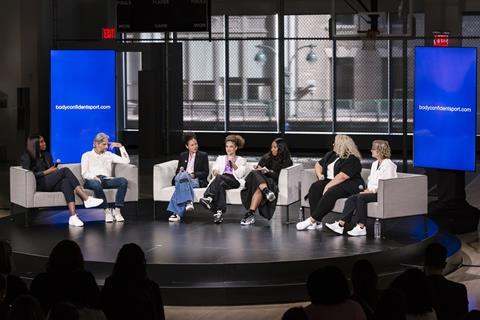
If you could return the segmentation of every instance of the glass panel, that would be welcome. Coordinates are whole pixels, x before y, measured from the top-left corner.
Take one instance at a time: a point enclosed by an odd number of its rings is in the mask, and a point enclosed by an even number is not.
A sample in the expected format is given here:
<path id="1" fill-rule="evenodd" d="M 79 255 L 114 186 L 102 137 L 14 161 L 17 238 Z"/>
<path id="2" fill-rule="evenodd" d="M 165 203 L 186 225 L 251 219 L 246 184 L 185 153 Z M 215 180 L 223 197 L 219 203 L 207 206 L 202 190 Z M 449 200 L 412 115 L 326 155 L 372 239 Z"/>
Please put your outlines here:
<path id="1" fill-rule="evenodd" d="M 336 78 L 337 107 L 336 124 L 336 131 L 344 132 L 388 133 L 388 110 L 389 106 L 388 95 L 388 40 L 382 40 L 372 41 L 364 40 L 362 41 L 337 41 Z"/>
<path id="2" fill-rule="evenodd" d="M 125 81 L 124 92 L 126 112 L 125 111 L 126 121 L 126 129 L 138 129 L 139 125 L 138 121 L 139 117 L 138 102 L 138 73 L 142 68 L 142 56 L 141 52 L 125 52 L 124 55 L 124 61 Z"/>
<path id="3" fill-rule="evenodd" d="M 286 39 L 291 38 L 329 38 L 329 23 L 330 15 L 288 15 L 284 17 L 284 35 Z"/>
<path id="4" fill-rule="evenodd" d="M 468 36 L 477 37 L 480 33 L 480 16 L 477 15 L 473 16 L 463 16 L 462 35 L 465 37 L 470 37 Z M 467 47 L 477 47 L 477 55 L 480 51 L 480 39 L 462 39 L 462 46 Z M 479 112 L 480 104 L 480 95 L 477 94 L 477 130 L 477 134 L 480 134 L 480 125 L 478 125 L 480 122 L 480 110 Z M 480 74 L 477 66 L 477 86 L 480 82 Z"/>
<path id="5" fill-rule="evenodd" d="M 245 38 L 241 40 L 230 40 L 229 45 L 229 79 L 230 111 L 229 128 L 233 131 L 278 131 L 278 40 L 248 40 L 247 37 L 276 37 L 277 23 L 277 16 L 246 16 L 238 17 L 232 16 L 229 21 L 230 37 Z"/>
<path id="6" fill-rule="evenodd" d="M 224 65 L 225 57 L 224 53 L 225 49 L 225 41 L 183 41 L 183 87 L 184 107 L 183 111 L 184 123 L 184 130 L 195 130 L 224 131 L 225 127 L 225 115 L 224 86 L 225 72 Z"/>
<path id="7" fill-rule="evenodd" d="M 225 16 L 212 16 L 211 19 L 212 39 L 225 39 Z M 177 39 L 181 40 L 188 39 L 208 39 L 210 33 L 206 32 L 178 32 L 177 35 Z"/>
<path id="8" fill-rule="evenodd" d="M 286 120 L 285 131 L 332 132 L 332 116 L 333 114 L 331 94 L 332 74 L 332 41 L 328 40 L 289 40 L 285 42 L 285 116 Z"/>

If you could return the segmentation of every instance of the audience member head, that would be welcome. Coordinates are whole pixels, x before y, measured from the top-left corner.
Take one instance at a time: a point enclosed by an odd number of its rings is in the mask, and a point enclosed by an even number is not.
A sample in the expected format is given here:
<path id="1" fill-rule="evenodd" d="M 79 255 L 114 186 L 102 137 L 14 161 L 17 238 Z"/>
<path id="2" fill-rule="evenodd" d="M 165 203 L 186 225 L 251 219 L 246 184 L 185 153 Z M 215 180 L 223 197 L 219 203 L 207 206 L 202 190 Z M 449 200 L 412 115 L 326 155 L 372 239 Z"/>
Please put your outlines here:
<path id="1" fill-rule="evenodd" d="M 55 304 L 49 311 L 47 319 L 50 320 L 79 320 L 80 315 L 77 309 L 73 304 L 66 302 L 62 302 Z"/>
<path id="2" fill-rule="evenodd" d="M 0 305 L 5 298 L 6 296 L 6 281 L 5 277 L 1 274 L 0 275 Z"/>
<path id="3" fill-rule="evenodd" d="M 99 133 L 98 132 L 94 138 L 93 144 L 93 148 L 94 146 L 96 152 L 99 153 L 103 153 L 107 151 L 108 147 L 109 140 L 109 136 L 106 134 L 102 132 Z"/>
<path id="4" fill-rule="evenodd" d="M 43 320 L 44 316 L 42 308 L 40 304 L 33 296 L 27 295 L 21 295 L 12 303 L 7 319 L 10 320 Z"/>
<path id="5" fill-rule="evenodd" d="M 116 263 L 115 263 L 112 276 L 116 279 L 120 279 L 124 281 L 131 282 L 143 282 L 147 278 L 146 267 L 146 262 L 145 255 L 143 251 L 137 244 L 133 243 L 129 243 L 124 245 L 120 250 L 117 257 Z"/>
<path id="6" fill-rule="evenodd" d="M 353 155 L 359 159 L 361 159 L 361 155 L 355 143 L 352 138 L 347 135 L 336 135 L 335 137 L 333 150 L 339 157 L 344 159 L 350 157 L 348 156 Z"/>
<path id="7" fill-rule="evenodd" d="M 286 142 L 283 138 L 276 138 L 276 139 L 272 141 L 271 146 L 270 152 L 270 156 L 274 157 L 278 157 L 281 160 L 289 159 L 291 157 L 290 152 L 288 146 Z"/>
<path id="8" fill-rule="evenodd" d="M 428 274 L 442 274 L 443 269 L 445 268 L 447 256 L 448 254 L 447 250 L 444 246 L 439 243 L 432 243 L 427 246 L 425 253 L 425 262 L 424 260 L 425 272 Z"/>
<path id="9" fill-rule="evenodd" d="M 308 320 L 307 314 L 306 313 L 303 307 L 292 307 L 285 312 L 282 317 L 282 320 Z"/>
<path id="10" fill-rule="evenodd" d="M 232 135 L 228 135 L 225 139 L 225 148 L 227 155 L 235 155 L 238 149 L 242 149 L 245 145 L 245 141 L 243 137 L 239 135 L 231 134 Z"/>
<path id="11" fill-rule="evenodd" d="M 186 148 L 190 153 L 196 153 L 198 150 L 198 142 L 195 133 L 191 132 L 187 132 L 183 134 L 183 141 Z"/>
<path id="12" fill-rule="evenodd" d="M 380 160 L 384 159 L 392 157 L 391 156 L 391 149 L 387 140 L 374 140 L 372 143 L 372 149 L 371 147 L 372 155 L 373 157 Z"/>
<path id="13" fill-rule="evenodd" d="M 62 240 L 55 246 L 50 254 L 47 264 L 47 272 L 52 273 L 62 274 L 85 270 L 84 269 L 84 259 L 80 248 L 77 243 L 71 240 Z"/>
<path id="14" fill-rule="evenodd" d="M 4 240 L 0 242 L 0 274 L 4 274 L 7 275 L 11 273 L 13 268 L 12 265 L 12 248 L 9 242 Z"/>
<path id="15" fill-rule="evenodd" d="M 351 277 L 353 288 L 353 292 L 356 296 L 363 297 L 371 297 L 376 295 L 377 291 L 377 274 L 372 264 L 367 260 L 360 260 L 356 261 L 353 267 Z"/>
<path id="16" fill-rule="evenodd" d="M 432 311 L 432 302 L 427 279 L 425 274 L 420 270 L 415 268 L 407 270 L 399 276 L 392 282 L 391 287 L 402 291 L 405 296 L 407 305 L 406 313 L 414 315 L 427 313 Z"/>
<path id="17" fill-rule="evenodd" d="M 310 274 L 307 281 L 307 290 L 312 304 L 317 305 L 332 305 L 341 303 L 348 299 L 350 294 L 347 281 L 341 270 L 337 267 L 333 266 L 328 266 L 319 269 Z"/>
<path id="18" fill-rule="evenodd" d="M 26 148 L 27 152 L 32 159 L 38 159 L 40 156 L 40 151 L 45 151 L 46 147 L 45 141 L 43 137 L 37 134 L 30 134 L 27 139 Z M 43 146 L 43 150 L 42 149 Z"/>
<path id="19" fill-rule="evenodd" d="M 406 320 L 406 300 L 405 296 L 401 290 L 390 288 L 385 290 L 380 298 L 375 311 L 375 320 Z"/>

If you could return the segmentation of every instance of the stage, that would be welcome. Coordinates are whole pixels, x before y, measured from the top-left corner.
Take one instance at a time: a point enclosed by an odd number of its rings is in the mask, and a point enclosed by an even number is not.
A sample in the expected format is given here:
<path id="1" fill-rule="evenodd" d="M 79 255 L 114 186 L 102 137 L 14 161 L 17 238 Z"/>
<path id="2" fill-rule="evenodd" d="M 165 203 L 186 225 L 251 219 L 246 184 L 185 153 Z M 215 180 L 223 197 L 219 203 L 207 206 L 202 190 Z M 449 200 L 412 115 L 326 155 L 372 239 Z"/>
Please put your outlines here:
<path id="1" fill-rule="evenodd" d="M 418 262 L 426 246 L 440 235 L 437 225 L 429 219 L 421 216 L 388 220 L 383 223 L 383 238 L 339 236 L 328 230 L 297 231 L 294 224 L 284 225 L 280 212 L 275 220 L 269 221 L 259 218 L 253 226 L 241 226 L 239 222 L 243 211 L 239 208 L 229 208 L 230 213 L 225 216 L 225 221 L 219 225 L 213 224 L 210 214 L 199 210 L 181 223 L 168 223 L 165 215 L 160 220 L 144 219 L 151 214 L 129 215 L 126 223 L 104 224 L 101 210 L 79 210 L 79 217 L 86 222 L 84 228 L 66 226 L 67 211 L 41 211 L 31 218 L 31 226 L 26 228 L 18 221 L 6 218 L 0 220 L 0 235 L 12 242 L 17 273 L 29 280 L 44 269 L 51 249 L 62 239 L 71 239 L 77 242 L 82 249 L 88 270 L 92 271 L 100 286 L 111 271 L 118 251 L 124 243 L 134 242 L 140 245 L 146 253 L 149 276 L 160 284 L 166 305 L 224 305 L 293 302 L 306 300 L 305 280 L 310 272 L 322 266 L 331 264 L 339 266 L 348 275 L 354 262 L 359 259 L 369 259 L 375 266 L 381 281 L 394 277 L 408 266 Z M 455 237 L 449 240 L 451 253 L 458 251 L 461 245 Z M 332 213 L 325 220 L 339 219 L 339 215 Z M 140 207 L 140 211 L 144 213 L 149 209 Z"/>

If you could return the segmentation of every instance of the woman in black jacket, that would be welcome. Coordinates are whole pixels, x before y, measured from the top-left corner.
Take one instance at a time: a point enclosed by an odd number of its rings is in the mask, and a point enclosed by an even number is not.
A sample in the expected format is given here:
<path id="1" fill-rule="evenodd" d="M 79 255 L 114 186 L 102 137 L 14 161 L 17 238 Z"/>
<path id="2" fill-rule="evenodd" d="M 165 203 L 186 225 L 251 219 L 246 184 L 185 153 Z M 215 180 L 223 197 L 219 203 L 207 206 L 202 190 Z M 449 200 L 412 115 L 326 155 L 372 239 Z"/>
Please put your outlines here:
<path id="1" fill-rule="evenodd" d="M 319 180 L 313 183 L 309 189 L 308 198 L 310 204 L 311 216 L 302 222 L 296 223 L 297 230 L 314 229 L 318 227 L 323 217 L 332 210 L 337 200 L 341 198 L 346 198 L 361 191 L 365 188 L 365 183 L 361 176 L 361 171 L 362 167 L 360 162 L 361 156 L 353 140 L 348 135 L 337 135 L 335 139 L 333 151 L 328 152 L 315 166 L 315 172 Z"/>
<path id="2" fill-rule="evenodd" d="M 85 208 L 95 207 L 101 204 L 103 200 L 89 196 L 80 184 L 78 180 L 69 168 L 57 168 L 58 162 L 54 164 L 51 154 L 46 151 L 46 143 L 44 138 L 39 135 L 30 135 L 27 140 L 26 150 L 20 160 L 21 166 L 25 169 L 33 172 L 36 179 L 37 190 L 47 192 L 61 191 L 65 197 L 70 215 L 69 224 L 76 226 L 83 226 L 83 222 L 76 216 L 75 199 L 76 192 L 84 202 Z"/>
<path id="3" fill-rule="evenodd" d="M 255 212 L 258 208 L 261 215 L 270 221 L 274 213 L 276 206 L 276 200 L 278 196 L 278 179 L 281 170 L 290 166 L 293 164 L 291 159 L 289 150 L 284 138 L 277 138 L 272 142 L 270 151 L 263 156 L 254 170 L 249 173 L 246 178 L 245 188 L 241 192 L 242 203 L 248 210 L 240 223 L 243 225 L 249 225 L 255 222 Z"/>
<path id="4" fill-rule="evenodd" d="M 208 184 L 207 179 L 209 171 L 208 153 L 200 151 L 197 139 L 195 133 L 185 133 L 183 136 L 183 141 L 187 151 L 180 153 L 175 176 L 172 180 L 172 184 L 176 187 L 166 211 L 171 212 L 169 219 L 170 222 L 180 222 L 186 212 L 194 212 L 193 202 L 194 198 L 194 188 L 205 188 Z"/>

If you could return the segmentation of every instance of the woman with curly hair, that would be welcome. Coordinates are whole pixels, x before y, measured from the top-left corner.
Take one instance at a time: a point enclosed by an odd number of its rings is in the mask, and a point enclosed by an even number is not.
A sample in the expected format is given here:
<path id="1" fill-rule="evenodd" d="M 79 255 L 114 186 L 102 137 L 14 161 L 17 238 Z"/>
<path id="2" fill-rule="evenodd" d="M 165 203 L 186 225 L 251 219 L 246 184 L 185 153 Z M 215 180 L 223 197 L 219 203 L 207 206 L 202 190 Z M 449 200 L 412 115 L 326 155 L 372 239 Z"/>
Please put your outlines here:
<path id="1" fill-rule="evenodd" d="M 238 149 L 242 149 L 245 143 L 244 138 L 239 135 L 228 135 L 225 139 L 225 147 L 226 155 L 218 156 L 212 170 L 213 179 L 210 183 L 205 192 L 203 198 L 200 199 L 200 203 L 206 208 L 214 212 L 214 223 L 221 223 L 223 220 L 223 215 L 226 210 L 226 189 L 242 188 L 245 184 L 244 177 L 246 173 L 246 159 L 236 155 Z"/>
<path id="2" fill-rule="evenodd" d="M 310 205 L 311 215 L 310 217 L 296 225 L 297 230 L 314 229 L 320 226 L 321 219 L 332 210 L 337 200 L 342 198 L 346 198 L 363 190 L 365 184 L 361 176 L 361 171 L 362 167 L 360 162 L 361 156 L 355 143 L 348 135 L 336 135 L 332 151 L 328 152 L 319 162 L 315 164 L 315 170 L 318 180 L 311 185 L 309 190 L 308 197 Z"/>
<path id="3" fill-rule="evenodd" d="M 241 192 L 242 203 L 248 210 L 240 223 L 243 225 L 249 225 L 255 223 L 255 212 L 258 208 L 260 215 L 270 220 L 274 213 L 276 205 L 276 200 L 278 196 L 278 179 L 281 170 L 290 166 L 293 164 L 291 159 L 289 150 L 284 138 L 277 138 L 272 142 L 270 151 L 263 156 L 254 170 L 247 174 L 245 188 Z"/>

